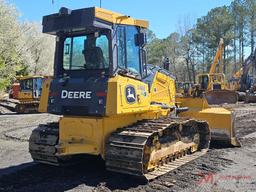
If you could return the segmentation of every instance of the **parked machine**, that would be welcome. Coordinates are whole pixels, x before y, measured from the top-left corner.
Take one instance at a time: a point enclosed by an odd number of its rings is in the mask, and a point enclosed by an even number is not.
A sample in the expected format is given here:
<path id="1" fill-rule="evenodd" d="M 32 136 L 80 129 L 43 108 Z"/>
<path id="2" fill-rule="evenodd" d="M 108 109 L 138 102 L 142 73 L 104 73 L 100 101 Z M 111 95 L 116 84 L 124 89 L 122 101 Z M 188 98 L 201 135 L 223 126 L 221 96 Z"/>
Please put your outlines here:
<path id="1" fill-rule="evenodd" d="M 236 92 L 232 90 L 229 90 L 226 85 L 225 75 L 223 72 L 223 60 L 222 55 L 224 47 L 224 43 L 223 39 L 221 39 L 219 44 L 218 49 L 214 58 L 214 62 L 213 62 L 209 71 L 209 73 L 199 74 L 197 78 L 198 78 L 198 84 L 195 86 L 194 93 L 193 93 L 195 97 L 202 97 L 202 93 L 207 100 L 209 105 L 215 105 L 227 103 L 232 104 L 232 103 L 236 103 L 238 101 L 238 97 Z"/>
<path id="2" fill-rule="evenodd" d="M 161 175 L 205 153 L 209 146 L 211 135 L 208 122 L 203 120 L 203 116 L 198 121 L 194 118 L 179 118 L 177 114 L 187 110 L 185 106 L 181 108 L 177 107 L 175 96 L 175 77 L 169 72 L 159 67 L 146 64 L 146 52 L 144 48 L 146 44 L 146 30 L 149 22 L 142 20 L 137 20 L 130 17 L 100 8 L 95 7 L 76 10 L 71 10 L 61 7 L 60 12 L 43 18 L 43 32 L 57 36 L 56 41 L 55 69 L 53 79 L 45 80 L 39 108 L 41 112 L 47 112 L 53 114 L 62 115 L 58 123 L 52 123 L 41 125 L 32 132 L 29 141 L 29 150 L 34 161 L 56 165 L 64 165 L 77 158 L 82 154 L 101 156 L 105 161 L 106 169 L 111 171 L 144 177 L 149 180 Z M 223 119 L 219 124 L 214 124 L 215 129 L 225 129 L 228 136 L 227 140 L 232 143 L 234 139 L 233 130 L 233 117 L 231 112 L 226 112 L 210 109 L 205 114 L 208 118 Z M 170 162 L 177 162 L 181 162 L 170 166 Z"/>
<path id="3" fill-rule="evenodd" d="M 178 97 L 187 96 L 185 97 L 190 96 L 192 96 L 193 95 L 194 87 L 193 83 L 187 82 L 176 82 L 176 94 Z"/>
<path id="4" fill-rule="evenodd" d="M 183 82 L 180 82 L 176 81 L 175 83 L 176 87 L 175 85 L 176 89 L 176 95 L 178 96 L 182 96 L 184 93 Z"/>
<path id="5" fill-rule="evenodd" d="M 184 96 L 192 96 L 193 95 L 194 85 L 194 84 L 189 82 L 185 82 L 183 85 L 184 92 Z"/>
<path id="6" fill-rule="evenodd" d="M 256 96 L 255 89 L 256 83 L 254 79 L 253 75 L 249 75 L 249 71 L 253 68 L 255 71 L 256 69 L 256 48 L 253 53 L 248 57 L 242 65 L 242 68 L 234 74 L 232 78 L 229 81 L 229 87 L 233 90 L 237 91 L 239 95 L 239 100 L 241 101 L 252 102 L 256 102 Z"/>
<path id="7" fill-rule="evenodd" d="M 17 77 L 17 80 L 12 87 L 12 93 L 13 99 L 17 99 L 15 110 L 18 113 L 29 113 L 38 112 L 39 103 L 42 90 L 42 85 L 44 77 L 42 76 L 26 76 L 22 77 Z"/>

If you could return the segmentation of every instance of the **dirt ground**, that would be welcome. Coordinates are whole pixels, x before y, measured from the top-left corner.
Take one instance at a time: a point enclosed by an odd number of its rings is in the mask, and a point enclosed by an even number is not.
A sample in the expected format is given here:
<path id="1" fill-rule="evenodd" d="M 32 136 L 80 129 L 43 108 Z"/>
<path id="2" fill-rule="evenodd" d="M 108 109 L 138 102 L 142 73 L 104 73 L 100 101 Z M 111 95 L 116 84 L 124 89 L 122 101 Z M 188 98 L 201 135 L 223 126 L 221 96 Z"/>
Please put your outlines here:
<path id="1" fill-rule="evenodd" d="M 46 114 L 38 114 L 18 115 L 10 113 L 6 115 L 0 115 L 0 191 L 20 191 L 24 192 L 41 191 L 55 192 L 68 191 L 76 192 L 83 191 L 147 191 L 151 192 L 160 191 L 181 191 L 188 192 L 193 191 L 206 192 L 210 191 L 231 192 L 246 191 L 251 192 L 256 191 L 256 105 L 242 104 L 231 106 L 236 112 L 236 120 L 237 134 L 242 144 L 242 148 L 220 148 L 220 146 L 212 146 L 207 154 L 187 164 L 148 183 L 140 179 L 120 174 L 112 173 L 105 170 L 103 161 L 98 158 L 89 157 L 80 163 L 71 167 L 61 168 L 33 163 L 28 151 L 28 139 L 32 130 L 39 124 L 58 120 L 57 116 Z"/>

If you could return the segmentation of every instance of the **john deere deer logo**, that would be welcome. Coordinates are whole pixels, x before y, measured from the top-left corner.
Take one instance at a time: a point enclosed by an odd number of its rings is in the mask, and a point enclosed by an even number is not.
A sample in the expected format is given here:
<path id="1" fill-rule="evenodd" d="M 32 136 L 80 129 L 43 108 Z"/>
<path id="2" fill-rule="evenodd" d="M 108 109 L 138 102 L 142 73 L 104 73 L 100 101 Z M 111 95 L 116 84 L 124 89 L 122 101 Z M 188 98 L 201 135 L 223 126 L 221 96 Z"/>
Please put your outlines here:
<path id="1" fill-rule="evenodd" d="M 126 87 L 126 99 L 129 104 L 135 103 L 136 99 L 136 92 L 134 87 L 130 85 Z"/>

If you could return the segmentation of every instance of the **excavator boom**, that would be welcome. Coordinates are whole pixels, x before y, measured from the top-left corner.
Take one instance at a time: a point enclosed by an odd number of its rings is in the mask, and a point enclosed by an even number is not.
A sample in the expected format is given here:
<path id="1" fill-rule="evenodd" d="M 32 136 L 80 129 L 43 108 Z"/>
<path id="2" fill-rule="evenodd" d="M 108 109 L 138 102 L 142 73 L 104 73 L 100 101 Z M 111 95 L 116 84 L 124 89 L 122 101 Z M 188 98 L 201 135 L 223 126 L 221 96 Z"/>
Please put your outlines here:
<path id="1" fill-rule="evenodd" d="M 228 90 L 226 84 L 225 79 L 225 75 L 223 72 L 223 58 L 222 54 L 224 49 L 224 40 L 220 38 L 218 49 L 214 58 L 214 61 L 211 66 L 208 76 L 208 85 L 207 89 L 204 94 L 208 104 L 213 105 L 217 105 L 226 103 L 231 104 L 235 104 L 238 100 L 238 96 L 236 92 L 232 90 Z M 218 68 L 218 72 L 217 69 L 217 64 L 219 64 Z"/>
<path id="2" fill-rule="evenodd" d="M 221 37 L 219 44 L 218 49 L 215 55 L 214 60 L 209 71 L 209 74 L 212 75 L 216 73 L 219 73 L 222 74 L 223 72 L 223 55 L 222 57 L 224 46 L 224 41 Z M 219 62 L 219 67 L 218 72 L 216 70 L 218 64 Z"/>

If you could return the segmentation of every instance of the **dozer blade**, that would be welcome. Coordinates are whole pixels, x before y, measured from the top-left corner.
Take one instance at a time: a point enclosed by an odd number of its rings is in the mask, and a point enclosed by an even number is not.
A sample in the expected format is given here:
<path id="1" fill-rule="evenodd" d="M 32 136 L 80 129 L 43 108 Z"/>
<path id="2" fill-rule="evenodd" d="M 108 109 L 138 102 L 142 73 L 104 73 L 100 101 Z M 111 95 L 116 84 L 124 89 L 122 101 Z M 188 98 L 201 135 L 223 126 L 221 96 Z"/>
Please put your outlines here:
<path id="1" fill-rule="evenodd" d="M 195 118 L 207 121 L 209 123 L 211 134 L 211 140 L 216 142 L 228 144 L 234 146 L 242 146 L 236 137 L 235 129 L 236 131 L 236 121 L 235 114 L 227 109 L 218 107 L 214 107 L 212 108 L 204 109 L 200 111 L 194 116 L 196 116 Z"/>
<path id="2" fill-rule="evenodd" d="M 237 103 L 238 99 L 238 95 L 235 91 L 227 90 L 209 90 L 211 91 L 206 91 L 204 94 L 204 96 L 206 99 L 209 105 L 218 105 L 227 103 L 228 104 L 233 104 Z"/>
<path id="3" fill-rule="evenodd" d="M 221 144 L 223 143 L 228 144 L 234 146 L 241 146 L 240 143 L 236 137 L 236 118 L 234 113 L 228 109 L 226 109 L 222 107 L 213 107 L 209 106 L 206 99 L 204 98 L 176 98 L 179 103 L 181 107 L 188 107 L 189 109 L 188 111 L 180 113 L 179 116 L 180 116 L 197 119 L 206 121 L 209 125 L 211 133 L 211 141 L 216 141 L 216 142 Z"/>
<path id="4" fill-rule="evenodd" d="M 106 147 L 106 166 L 107 170 L 142 177 L 151 180 L 177 168 L 187 163 L 204 154 L 208 150 L 210 141 L 210 131 L 207 123 L 203 121 L 181 119 L 175 118 L 177 119 L 165 118 L 167 119 L 147 120 L 140 121 L 132 125 L 119 130 L 111 134 Z"/>

